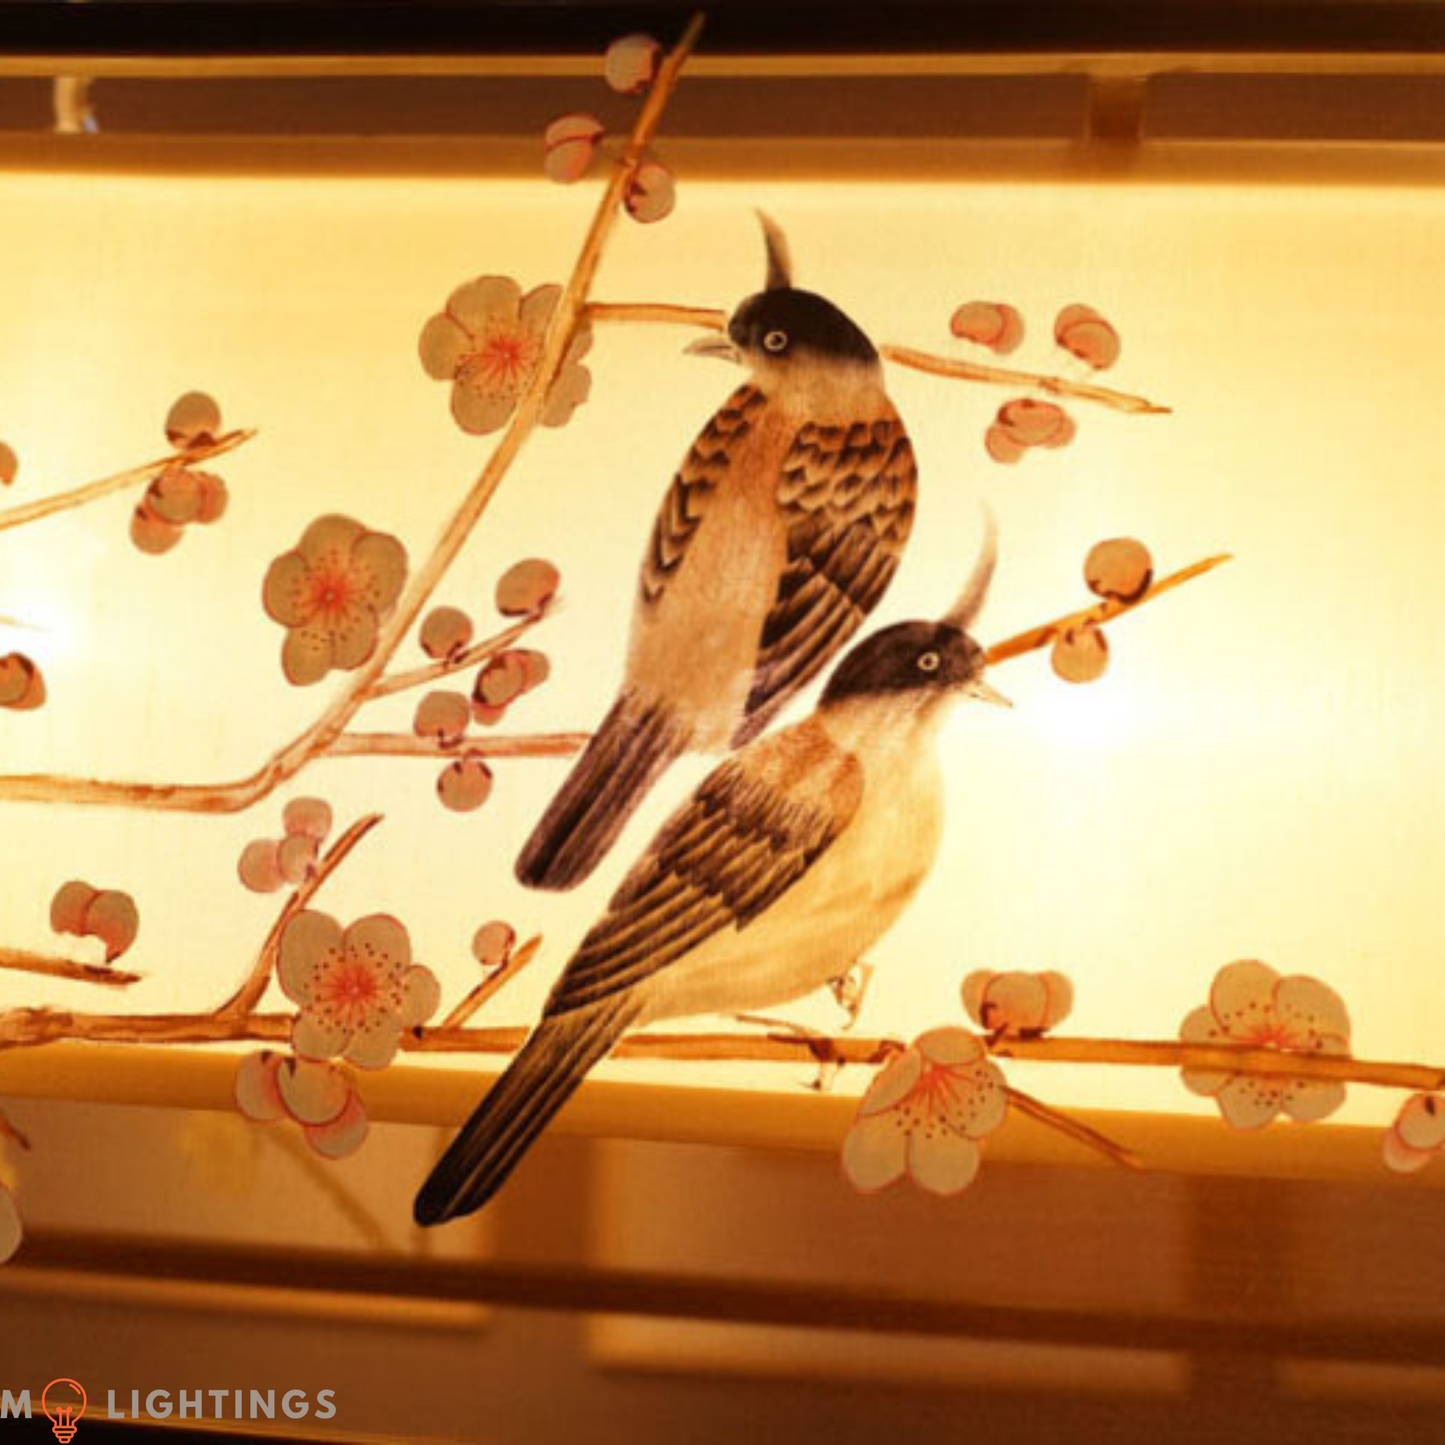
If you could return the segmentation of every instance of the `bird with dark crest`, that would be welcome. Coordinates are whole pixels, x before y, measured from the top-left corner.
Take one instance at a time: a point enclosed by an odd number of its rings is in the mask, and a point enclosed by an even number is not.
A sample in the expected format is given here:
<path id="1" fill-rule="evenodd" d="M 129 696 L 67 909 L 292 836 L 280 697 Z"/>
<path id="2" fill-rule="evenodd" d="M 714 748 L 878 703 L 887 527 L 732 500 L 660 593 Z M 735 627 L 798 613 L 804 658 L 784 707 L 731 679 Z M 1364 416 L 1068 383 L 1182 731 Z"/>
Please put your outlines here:
<path id="1" fill-rule="evenodd" d="M 845 976 L 899 917 L 932 868 L 942 830 L 943 792 L 933 739 L 951 704 L 968 697 L 1007 703 L 983 678 L 987 655 L 967 631 L 983 604 L 995 562 L 992 521 L 986 543 L 962 596 L 942 619 L 887 626 L 856 645 L 835 668 L 811 716 L 746 744 L 711 772 L 659 831 L 574 954 L 551 992 L 539 1024 L 438 1163 L 416 1198 L 415 1218 L 425 1226 L 473 1212 L 495 1195 L 539 1133 L 626 1030 L 662 1019 L 704 1013 L 739 1013 L 776 1007 Z"/>
<path id="2" fill-rule="evenodd" d="M 761 216 L 768 257 L 766 288 L 738 305 L 724 334 L 708 335 L 686 350 L 744 365 L 749 374 L 694 440 L 663 502 L 643 557 L 624 674 L 616 699 L 525 845 L 515 867 L 522 883 L 544 889 L 571 889 L 596 868 L 655 781 L 682 753 L 722 753 L 759 735 L 791 696 L 818 674 L 876 607 L 894 575 L 913 525 L 917 475 L 910 439 L 885 389 L 879 354 L 862 330 L 825 297 L 794 287 L 786 239 L 773 221 Z"/>

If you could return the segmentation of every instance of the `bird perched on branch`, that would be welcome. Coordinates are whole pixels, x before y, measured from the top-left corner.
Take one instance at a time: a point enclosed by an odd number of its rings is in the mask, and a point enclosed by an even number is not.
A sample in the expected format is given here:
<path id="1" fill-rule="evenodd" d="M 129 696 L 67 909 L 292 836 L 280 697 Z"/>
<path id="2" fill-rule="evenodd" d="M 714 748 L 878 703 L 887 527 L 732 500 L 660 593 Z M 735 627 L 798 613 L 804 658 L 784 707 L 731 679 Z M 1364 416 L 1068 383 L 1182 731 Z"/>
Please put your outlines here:
<path id="1" fill-rule="evenodd" d="M 827 298 L 794 287 L 786 239 L 771 219 L 762 217 L 768 260 L 765 289 L 740 303 L 724 334 L 708 335 L 686 350 L 742 364 L 750 374 L 707 423 L 687 454 L 662 504 L 642 563 L 624 675 L 616 700 L 519 855 L 515 872 L 524 885 L 568 889 L 592 872 L 659 775 L 683 752 L 723 752 L 759 735 L 792 694 L 813 678 L 855 632 L 883 595 L 898 565 L 913 523 L 917 473 L 908 435 L 886 392 L 879 354 L 866 335 Z"/>
<path id="2" fill-rule="evenodd" d="M 933 738 L 951 703 L 966 697 L 1006 702 L 984 679 L 985 652 L 966 630 L 983 605 L 996 553 L 990 534 L 962 597 L 941 620 L 908 622 L 883 629 L 856 645 L 833 672 L 813 714 L 798 723 L 748 743 L 714 770 L 662 828 L 571 959 L 551 993 L 540 1023 L 438 1163 L 416 1199 L 415 1218 L 431 1225 L 477 1210 L 490 1199 L 546 1124 L 626 1030 L 664 1018 L 711 1012 L 737 1013 L 775 1007 L 843 977 L 897 919 L 932 867 L 941 831 L 943 798 Z"/>

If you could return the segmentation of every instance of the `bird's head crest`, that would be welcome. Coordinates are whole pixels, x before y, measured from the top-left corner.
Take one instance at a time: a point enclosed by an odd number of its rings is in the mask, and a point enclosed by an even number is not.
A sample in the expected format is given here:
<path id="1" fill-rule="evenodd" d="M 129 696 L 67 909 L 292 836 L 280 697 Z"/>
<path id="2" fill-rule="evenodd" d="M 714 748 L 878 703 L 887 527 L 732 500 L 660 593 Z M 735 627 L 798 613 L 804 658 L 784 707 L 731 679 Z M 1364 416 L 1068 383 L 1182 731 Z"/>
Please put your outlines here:
<path id="1" fill-rule="evenodd" d="M 794 284 L 790 248 L 785 234 L 775 220 L 764 212 L 758 210 L 757 214 L 764 234 L 767 262 L 765 290 L 775 290 L 789 288 Z"/>

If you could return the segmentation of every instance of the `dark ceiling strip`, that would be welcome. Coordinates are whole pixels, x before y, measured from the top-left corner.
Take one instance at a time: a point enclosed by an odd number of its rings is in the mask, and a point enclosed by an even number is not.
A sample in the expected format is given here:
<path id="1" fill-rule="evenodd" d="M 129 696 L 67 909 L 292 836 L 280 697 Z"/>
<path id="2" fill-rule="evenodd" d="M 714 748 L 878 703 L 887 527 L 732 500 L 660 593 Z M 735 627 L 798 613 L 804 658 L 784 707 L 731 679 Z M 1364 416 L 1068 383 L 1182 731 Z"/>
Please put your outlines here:
<path id="1" fill-rule="evenodd" d="M 1445 52 L 1445 7 L 1435 0 L 1110 0 L 806 0 L 721 0 L 707 9 L 706 49 L 713 53 L 900 52 L 940 49 L 986 53 L 1212 50 L 1226 52 Z M 9 0 L 0 6 L 0 53 L 128 55 L 568 53 L 593 51 L 621 33 L 643 27 L 664 36 L 678 32 L 695 6 L 672 3 L 588 3 L 584 0 L 511 0 L 507 3 L 395 3 L 240 0 L 179 4 L 140 0 L 94 0 L 86 5 Z"/>

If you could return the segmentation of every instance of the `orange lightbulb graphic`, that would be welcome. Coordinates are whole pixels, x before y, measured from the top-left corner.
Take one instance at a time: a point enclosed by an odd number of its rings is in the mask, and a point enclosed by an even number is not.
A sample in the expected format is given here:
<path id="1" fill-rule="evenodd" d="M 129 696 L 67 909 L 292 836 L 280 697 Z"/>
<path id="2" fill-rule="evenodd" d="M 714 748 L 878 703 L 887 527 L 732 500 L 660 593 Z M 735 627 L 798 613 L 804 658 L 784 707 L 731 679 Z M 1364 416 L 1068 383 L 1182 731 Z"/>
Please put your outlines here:
<path id="1" fill-rule="evenodd" d="M 42 1395 L 42 1410 L 52 1422 L 52 1430 L 60 1445 L 69 1445 L 76 1432 L 78 1419 L 84 1414 L 87 1403 L 86 1391 L 78 1382 L 67 1377 L 60 1377 L 48 1383 Z M 47 1404 L 48 1392 L 57 1385 L 70 1385 L 80 1394 L 79 1408 L 71 1404 L 59 1405 L 53 1411 Z"/>

